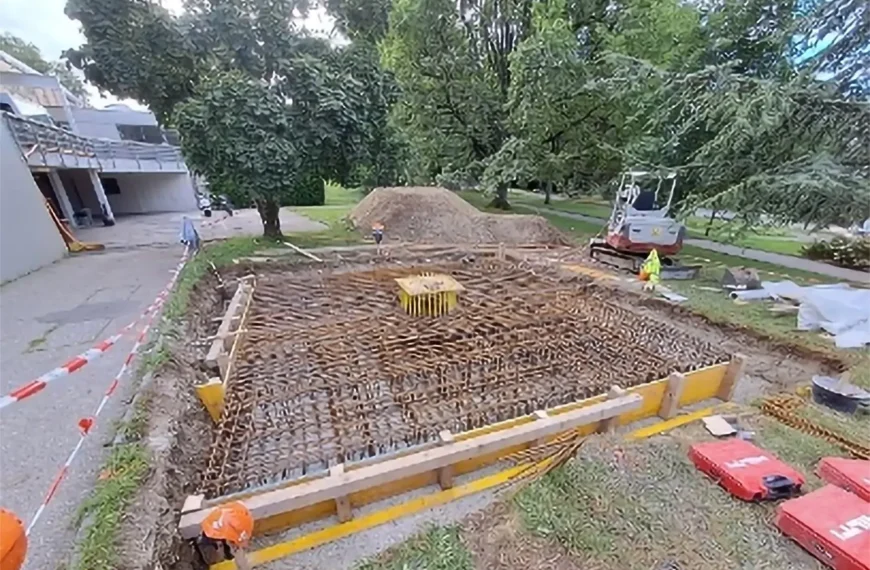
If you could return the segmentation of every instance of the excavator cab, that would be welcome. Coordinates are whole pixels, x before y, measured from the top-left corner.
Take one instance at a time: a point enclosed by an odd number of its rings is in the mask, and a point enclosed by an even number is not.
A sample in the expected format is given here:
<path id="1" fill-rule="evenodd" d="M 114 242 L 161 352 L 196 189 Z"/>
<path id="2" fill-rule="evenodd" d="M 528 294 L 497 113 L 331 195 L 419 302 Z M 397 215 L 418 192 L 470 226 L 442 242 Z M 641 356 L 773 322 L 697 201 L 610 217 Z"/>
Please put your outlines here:
<path id="1" fill-rule="evenodd" d="M 628 253 L 647 254 L 654 249 L 664 256 L 676 254 L 682 247 L 686 228 L 668 215 L 672 203 L 676 185 L 676 173 L 671 172 L 664 175 L 634 170 L 622 174 L 608 225 L 607 243 L 616 250 Z"/>
<path id="2" fill-rule="evenodd" d="M 669 215 L 675 193 L 677 176 L 675 172 L 660 173 L 638 170 L 630 170 L 622 174 L 607 227 L 607 235 L 603 238 L 594 238 L 590 244 L 590 251 L 593 258 L 635 272 L 639 271 L 644 259 L 652 251 L 656 249 L 664 270 L 671 278 L 692 278 L 697 275 L 697 267 L 685 268 L 677 265 L 671 257 L 681 251 L 686 230 L 683 225 Z"/>

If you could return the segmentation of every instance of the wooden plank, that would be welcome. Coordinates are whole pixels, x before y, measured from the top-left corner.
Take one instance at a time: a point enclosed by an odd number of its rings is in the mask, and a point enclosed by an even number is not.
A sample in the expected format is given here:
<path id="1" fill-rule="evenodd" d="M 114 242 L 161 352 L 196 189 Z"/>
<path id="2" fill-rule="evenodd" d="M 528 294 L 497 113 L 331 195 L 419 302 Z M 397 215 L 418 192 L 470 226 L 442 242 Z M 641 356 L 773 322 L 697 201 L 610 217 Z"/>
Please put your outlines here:
<path id="1" fill-rule="evenodd" d="M 662 398 L 661 405 L 658 414 L 662 419 L 669 419 L 675 416 L 679 407 L 679 402 L 683 392 L 686 380 L 685 375 L 678 372 L 674 372 L 669 375 L 668 379 L 667 388 Z"/>
<path id="2" fill-rule="evenodd" d="M 283 241 L 283 243 L 298 253 L 303 255 L 317 262 L 323 262 L 323 259 L 322 259 L 299 247 L 295 245 L 288 241 Z"/>
<path id="3" fill-rule="evenodd" d="M 243 300 L 243 296 L 248 288 L 246 283 L 240 282 L 233 296 L 216 333 L 215 338 L 206 356 L 205 361 L 206 365 L 212 368 L 219 367 L 219 357 L 226 351 L 228 347 L 225 343 L 225 338 L 230 331 L 233 324 L 233 318 L 238 311 Z M 221 376 L 224 377 L 223 370 Z"/>
<path id="4" fill-rule="evenodd" d="M 734 355 L 728 365 L 723 378 L 720 384 L 716 397 L 724 401 L 730 401 L 732 397 L 736 385 L 743 376 L 746 360 L 745 356 L 739 353 Z"/>
<path id="5" fill-rule="evenodd" d="M 542 420 L 546 419 L 550 417 L 546 411 L 542 410 L 538 410 L 533 413 L 534 420 Z M 531 444 L 532 448 L 544 446 L 547 442 L 547 438 L 539 438 L 534 440 Z"/>
<path id="6" fill-rule="evenodd" d="M 595 423 L 638 409 L 644 400 L 640 395 L 627 395 L 550 418 L 536 421 L 498 432 L 463 441 L 459 441 L 429 450 L 346 472 L 335 477 L 329 477 L 247 498 L 243 502 L 256 520 L 273 516 L 327 500 L 332 500 L 371 487 L 433 470 L 481 455 L 494 452 L 511 446 L 528 443 L 538 438 L 552 436 L 583 425 Z M 208 509 L 182 515 L 179 528 L 182 537 L 188 539 L 196 536 L 202 521 L 208 514 Z"/>

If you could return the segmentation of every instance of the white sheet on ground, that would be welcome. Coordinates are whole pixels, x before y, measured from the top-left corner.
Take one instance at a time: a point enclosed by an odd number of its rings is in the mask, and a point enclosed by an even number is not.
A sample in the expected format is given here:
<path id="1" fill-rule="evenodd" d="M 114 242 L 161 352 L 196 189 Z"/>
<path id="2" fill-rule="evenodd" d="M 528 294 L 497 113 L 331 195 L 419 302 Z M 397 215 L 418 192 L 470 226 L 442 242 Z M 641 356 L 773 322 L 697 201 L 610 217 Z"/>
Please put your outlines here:
<path id="1" fill-rule="evenodd" d="M 835 336 L 836 347 L 845 348 L 859 347 L 870 344 L 870 290 L 854 289 L 845 284 L 821 285 L 802 287 L 790 281 L 763 282 L 762 287 L 774 296 L 796 300 L 800 303 L 797 319 L 797 330 L 823 330 Z"/>

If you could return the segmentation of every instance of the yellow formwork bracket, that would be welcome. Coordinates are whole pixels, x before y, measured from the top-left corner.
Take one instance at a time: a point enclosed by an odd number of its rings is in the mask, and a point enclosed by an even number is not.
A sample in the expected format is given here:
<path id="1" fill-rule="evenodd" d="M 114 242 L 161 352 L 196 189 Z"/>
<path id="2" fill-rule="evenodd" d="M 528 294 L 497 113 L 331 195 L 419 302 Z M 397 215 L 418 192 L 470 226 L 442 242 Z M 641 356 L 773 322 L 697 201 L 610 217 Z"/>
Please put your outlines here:
<path id="1" fill-rule="evenodd" d="M 202 384 L 195 387 L 197 395 L 207 410 L 210 416 L 216 424 L 219 420 L 224 406 L 225 392 L 225 388 L 222 380 L 218 377 L 213 377 L 206 384 Z"/>
<path id="2" fill-rule="evenodd" d="M 460 292 L 464 291 L 464 287 L 451 277 L 443 274 L 430 274 L 396 279 L 399 289 L 399 298 L 402 308 L 409 314 L 413 316 L 427 315 L 438 316 L 445 314 L 454 308 L 458 303 L 458 296 Z"/>

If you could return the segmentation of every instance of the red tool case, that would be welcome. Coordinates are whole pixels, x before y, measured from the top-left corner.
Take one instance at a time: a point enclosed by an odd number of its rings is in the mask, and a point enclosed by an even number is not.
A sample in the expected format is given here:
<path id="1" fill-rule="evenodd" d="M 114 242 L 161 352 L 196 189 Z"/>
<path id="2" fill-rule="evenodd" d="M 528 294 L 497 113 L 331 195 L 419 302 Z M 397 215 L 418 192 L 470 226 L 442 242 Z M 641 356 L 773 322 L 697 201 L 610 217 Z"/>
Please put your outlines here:
<path id="1" fill-rule="evenodd" d="M 870 461 L 832 457 L 821 459 L 817 467 L 818 476 L 827 482 L 853 493 L 866 501 L 870 502 Z"/>
<path id="2" fill-rule="evenodd" d="M 870 570 L 870 503 L 836 486 L 828 485 L 802 497 L 787 501 L 777 507 L 775 524 L 783 533 L 797 542 L 818 559 L 835 570 Z"/>
<path id="3" fill-rule="evenodd" d="M 714 479 L 732 495 L 747 501 L 772 500 L 796 496 L 805 482 L 803 475 L 768 452 L 746 441 L 737 439 L 693 444 L 690 449 L 689 458 L 697 468 Z"/>

